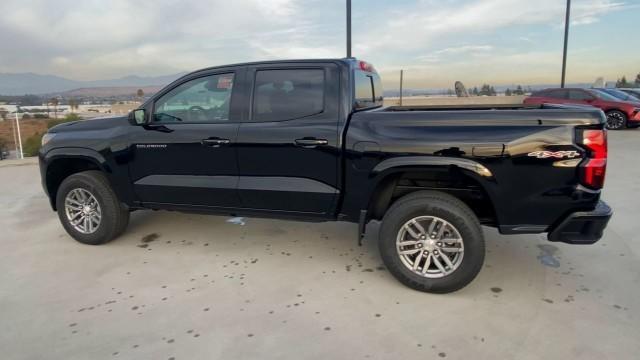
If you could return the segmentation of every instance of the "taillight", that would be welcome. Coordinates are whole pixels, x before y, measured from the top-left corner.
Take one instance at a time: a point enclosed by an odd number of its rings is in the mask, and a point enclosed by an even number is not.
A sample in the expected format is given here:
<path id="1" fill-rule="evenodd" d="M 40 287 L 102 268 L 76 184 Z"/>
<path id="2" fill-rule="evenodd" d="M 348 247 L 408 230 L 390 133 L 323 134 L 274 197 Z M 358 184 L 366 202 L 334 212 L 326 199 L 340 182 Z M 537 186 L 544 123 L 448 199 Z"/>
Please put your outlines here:
<path id="1" fill-rule="evenodd" d="M 601 189 L 604 184 L 606 170 L 607 156 L 607 135 L 606 130 L 583 130 L 580 144 L 587 152 L 587 157 L 580 166 L 580 179 L 582 184 L 593 189 Z"/>
<path id="2" fill-rule="evenodd" d="M 367 72 L 371 72 L 375 71 L 374 67 L 371 64 L 364 61 L 359 61 L 358 64 L 360 69 Z"/>

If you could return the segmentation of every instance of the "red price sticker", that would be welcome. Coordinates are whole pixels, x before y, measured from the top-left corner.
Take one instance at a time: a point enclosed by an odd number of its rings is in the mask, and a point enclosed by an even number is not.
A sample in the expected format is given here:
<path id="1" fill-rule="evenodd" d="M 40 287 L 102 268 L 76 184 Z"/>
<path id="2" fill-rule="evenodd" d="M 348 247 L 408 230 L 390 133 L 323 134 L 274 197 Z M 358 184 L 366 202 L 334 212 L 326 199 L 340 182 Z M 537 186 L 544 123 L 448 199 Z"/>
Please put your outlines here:
<path id="1" fill-rule="evenodd" d="M 219 78 L 218 79 L 217 88 L 220 89 L 230 89 L 232 86 L 233 81 L 233 77 L 231 76 L 224 76 Z"/>

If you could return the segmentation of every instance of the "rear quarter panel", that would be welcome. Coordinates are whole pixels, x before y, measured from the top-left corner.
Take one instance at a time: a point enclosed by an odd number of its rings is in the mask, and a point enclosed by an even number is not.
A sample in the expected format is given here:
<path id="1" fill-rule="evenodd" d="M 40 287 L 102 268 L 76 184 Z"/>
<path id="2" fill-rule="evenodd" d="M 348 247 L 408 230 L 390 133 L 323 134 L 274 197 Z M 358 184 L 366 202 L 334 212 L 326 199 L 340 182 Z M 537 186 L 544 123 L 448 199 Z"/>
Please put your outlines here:
<path id="1" fill-rule="evenodd" d="M 602 117 L 599 111 L 550 110 L 409 111 L 401 112 L 371 111 L 356 113 L 351 118 L 345 141 L 346 153 L 345 175 L 346 185 L 343 211 L 352 215 L 361 209 L 366 209 L 372 190 L 383 174 L 376 174 L 373 170 L 380 163 L 391 158 L 412 156 L 431 158 L 466 159 L 474 161 L 488 168 L 493 176 L 484 177 L 467 170 L 463 170 L 471 177 L 478 181 L 493 203 L 501 230 L 508 232 L 512 229 L 532 228 L 532 232 L 539 232 L 570 211 L 594 208 L 600 193 L 587 191 L 578 184 L 577 167 L 581 158 L 569 159 L 539 158 L 528 155 L 537 151 L 576 151 L 582 156 L 583 150 L 574 144 L 575 126 L 601 127 Z M 365 191 L 361 184 L 369 184 Z"/>

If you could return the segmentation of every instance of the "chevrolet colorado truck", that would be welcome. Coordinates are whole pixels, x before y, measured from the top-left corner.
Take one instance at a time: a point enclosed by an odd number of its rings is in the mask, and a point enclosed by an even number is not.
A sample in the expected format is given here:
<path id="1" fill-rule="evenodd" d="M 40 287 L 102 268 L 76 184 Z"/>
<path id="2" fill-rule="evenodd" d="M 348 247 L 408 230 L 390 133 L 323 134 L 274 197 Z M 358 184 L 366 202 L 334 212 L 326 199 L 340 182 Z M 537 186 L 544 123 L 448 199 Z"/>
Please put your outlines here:
<path id="1" fill-rule="evenodd" d="M 125 232 L 131 211 L 143 208 L 319 221 L 345 221 L 357 223 L 359 242 L 369 221 L 380 221 L 378 244 L 383 263 L 400 282 L 416 290 L 435 293 L 453 292 L 471 282 L 481 269 L 486 251 L 481 225 L 496 227 L 503 234 L 547 233 L 548 240 L 576 244 L 592 244 L 600 238 L 613 212 L 600 198 L 607 161 L 607 135 L 603 111 L 594 108 L 553 105 L 422 107 L 383 106 L 381 80 L 373 67 L 365 62 L 351 58 L 343 59 L 258 62 L 208 68 L 185 75 L 158 92 L 127 117 L 86 120 L 57 125 L 44 136 L 39 156 L 42 184 L 65 230 L 77 241 L 87 244 L 103 244 Z"/>

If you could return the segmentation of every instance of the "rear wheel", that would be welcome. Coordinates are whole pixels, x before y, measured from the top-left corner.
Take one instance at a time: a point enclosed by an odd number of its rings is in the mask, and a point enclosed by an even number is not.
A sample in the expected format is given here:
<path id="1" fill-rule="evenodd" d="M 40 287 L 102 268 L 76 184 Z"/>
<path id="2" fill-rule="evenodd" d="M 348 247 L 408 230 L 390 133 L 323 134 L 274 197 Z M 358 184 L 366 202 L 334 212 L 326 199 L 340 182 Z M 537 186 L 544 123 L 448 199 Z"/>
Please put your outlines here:
<path id="1" fill-rule="evenodd" d="M 110 187 L 106 177 L 100 171 L 86 171 L 71 175 L 63 181 L 58 190 L 56 197 L 56 205 L 59 218 L 67 233 L 76 240 L 84 244 L 97 245 L 105 243 L 120 235 L 127 228 L 129 217 L 129 211 L 118 199 L 116 195 Z"/>
<path id="2" fill-rule="evenodd" d="M 420 191 L 408 195 L 395 202 L 385 215 L 380 231 L 379 246 L 383 261 L 391 273 L 402 283 L 416 290 L 434 293 L 446 293 L 458 290 L 472 281 L 481 269 L 484 259 L 484 238 L 478 219 L 468 206 L 453 196 L 435 191 Z"/>
<path id="3" fill-rule="evenodd" d="M 613 110 L 606 113 L 607 118 L 606 125 L 607 129 L 613 130 L 617 130 L 625 128 L 627 124 L 627 115 L 622 112 L 618 110 Z"/>

